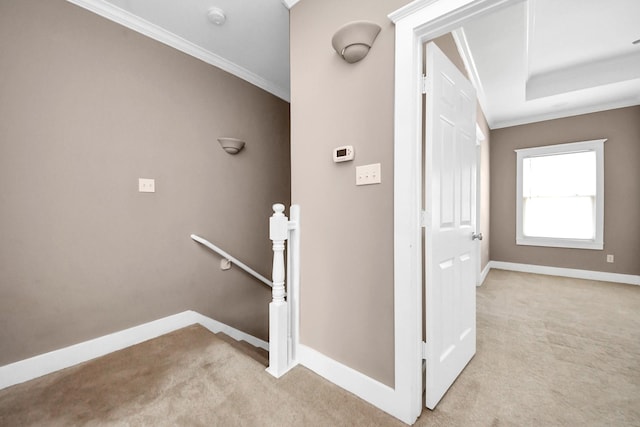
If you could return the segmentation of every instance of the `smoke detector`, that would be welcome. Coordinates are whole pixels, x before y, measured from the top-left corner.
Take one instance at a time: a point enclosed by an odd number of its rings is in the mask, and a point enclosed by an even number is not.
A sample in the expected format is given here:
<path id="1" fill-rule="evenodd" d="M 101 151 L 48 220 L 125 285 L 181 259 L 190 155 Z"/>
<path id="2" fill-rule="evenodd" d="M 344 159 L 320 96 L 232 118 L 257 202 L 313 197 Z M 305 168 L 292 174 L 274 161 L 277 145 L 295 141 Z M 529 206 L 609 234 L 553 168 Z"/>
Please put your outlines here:
<path id="1" fill-rule="evenodd" d="M 226 21 L 226 17 L 224 12 L 221 8 L 213 7 L 208 10 L 207 14 L 208 20 L 212 23 L 216 25 L 223 25 Z"/>

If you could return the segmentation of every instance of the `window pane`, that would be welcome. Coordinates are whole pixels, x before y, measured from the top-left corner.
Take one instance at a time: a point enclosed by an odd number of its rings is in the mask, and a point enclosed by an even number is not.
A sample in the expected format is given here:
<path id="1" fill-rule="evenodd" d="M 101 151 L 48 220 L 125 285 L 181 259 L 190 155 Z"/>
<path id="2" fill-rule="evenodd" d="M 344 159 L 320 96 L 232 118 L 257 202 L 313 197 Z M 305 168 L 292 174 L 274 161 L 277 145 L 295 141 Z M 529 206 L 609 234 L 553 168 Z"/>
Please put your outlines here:
<path id="1" fill-rule="evenodd" d="M 517 159 L 516 244 L 523 245 L 573 248 L 603 250 L 604 184 L 604 143 L 607 139 L 600 139 L 519 149 L 515 150 Z"/>
<path id="2" fill-rule="evenodd" d="M 540 237 L 586 239 L 595 239 L 595 197 L 582 197 L 549 197 L 523 198 L 523 235 L 530 237 Z"/>
<path id="3" fill-rule="evenodd" d="M 523 159 L 523 197 L 557 197 L 596 196 L 596 151 L 584 151 L 582 152 L 568 153 L 535 157 L 530 157 Z"/>

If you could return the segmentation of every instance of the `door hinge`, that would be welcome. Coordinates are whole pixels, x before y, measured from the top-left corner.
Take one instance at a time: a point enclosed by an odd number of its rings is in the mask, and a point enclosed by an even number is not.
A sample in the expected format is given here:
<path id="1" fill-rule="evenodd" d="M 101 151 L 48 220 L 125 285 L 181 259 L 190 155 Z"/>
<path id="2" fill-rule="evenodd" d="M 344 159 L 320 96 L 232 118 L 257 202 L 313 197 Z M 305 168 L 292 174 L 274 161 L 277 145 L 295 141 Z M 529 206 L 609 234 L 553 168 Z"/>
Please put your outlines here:
<path id="1" fill-rule="evenodd" d="M 422 359 L 425 360 L 427 359 L 427 351 L 426 342 L 424 341 L 423 340 L 421 344 L 422 350 Z"/>
<path id="2" fill-rule="evenodd" d="M 427 75 L 423 74 L 422 79 L 422 94 L 426 94 L 429 84 L 429 79 Z"/>
<path id="3" fill-rule="evenodd" d="M 427 212 L 423 210 L 421 210 L 420 213 L 420 227 L 425 228 L 429 226 L 429 216 Z"/>

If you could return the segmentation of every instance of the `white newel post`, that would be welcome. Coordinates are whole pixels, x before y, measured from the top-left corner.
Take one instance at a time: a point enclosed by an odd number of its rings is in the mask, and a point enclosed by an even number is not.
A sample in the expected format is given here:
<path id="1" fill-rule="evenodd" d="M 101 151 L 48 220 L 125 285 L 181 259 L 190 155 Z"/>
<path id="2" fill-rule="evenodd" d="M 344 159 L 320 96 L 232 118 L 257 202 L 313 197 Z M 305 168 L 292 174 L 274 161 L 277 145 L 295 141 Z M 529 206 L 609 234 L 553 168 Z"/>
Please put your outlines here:
<path id="1" fill-rule="evenodd" d="M 283 213 L 285 207 L 281 204 L 274 204 L 273 208 L 274 212 L 270 219 L 270 238 L 273 243 L 273 276 L 272 301 L 269 305 L 269 363 L 268 372 L 277 378 L 284 374 L 288 369 L 288 308 L 285 299 L 285 263 L 284 256 L 285 242 L 288 236 L 288 219 Z"/>

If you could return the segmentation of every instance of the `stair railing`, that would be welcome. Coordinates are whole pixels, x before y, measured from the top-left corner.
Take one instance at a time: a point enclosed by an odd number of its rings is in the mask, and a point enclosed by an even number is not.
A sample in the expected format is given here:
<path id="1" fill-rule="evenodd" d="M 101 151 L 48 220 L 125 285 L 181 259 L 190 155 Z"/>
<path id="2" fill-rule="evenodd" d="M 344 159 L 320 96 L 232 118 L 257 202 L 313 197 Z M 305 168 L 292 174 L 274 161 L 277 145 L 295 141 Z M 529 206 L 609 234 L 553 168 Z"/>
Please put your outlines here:
<path id="1" fill-rule="evenodd" d="M 272 280 L 268 279 L 214 244 L 199 236 L 192 234 L 192 239 L 220 255 L 272 288 L 272 300 L 269 305 L 269 366 L 266 370 L 277 379 L 297 364 L 297 357 L 296 353 L 299 340 L 299 291 L 300 275 L 299 271 L 300 257 L 300 208 L 297 204 L 290 207 L 290 219 L 284 215 L 285 206 L 281 204 L 273 204 L 274 213 L 270 218 L 269 236 L 272 244 L 274 254 L 273 261 Z M 289 245 L 286 251 L 286 275 L 285 272 L 285 250 L 287 240 Z"/>
<path id="2" fill-rule="evenodd" d="M 298 205 L 291 206 L 290 210 L 291 220 L 284 215 L 284 204 L 273 204 L 274 212 L 270 219 L 270 239 L 272 240 L 274 253 L 272 279 L 272 301 L 269 305 L 269 366 L 266 370 L 277 379 L 296 365 L 296 352 L 299 339 L 299 315 L 298 311 L 299 299 L 299 257 L 300 209 Z M 284 257 L 286 240 L 290 243 L 287 252 L 286 273 Z"/>
<path id="3" fill-rule="evenodd" d="M 191 238 L 195 241 L 203 245 L 222 256 L 224 259 L 228 260 L 267 285 L 273 288 L 273 283 L 268 279 L 257 272 L 239 260 L 217 246 L 205 239 L 194 234 L 191 234 Z"/>

